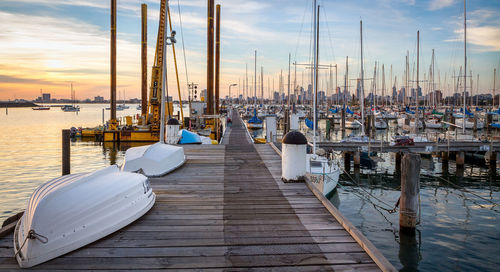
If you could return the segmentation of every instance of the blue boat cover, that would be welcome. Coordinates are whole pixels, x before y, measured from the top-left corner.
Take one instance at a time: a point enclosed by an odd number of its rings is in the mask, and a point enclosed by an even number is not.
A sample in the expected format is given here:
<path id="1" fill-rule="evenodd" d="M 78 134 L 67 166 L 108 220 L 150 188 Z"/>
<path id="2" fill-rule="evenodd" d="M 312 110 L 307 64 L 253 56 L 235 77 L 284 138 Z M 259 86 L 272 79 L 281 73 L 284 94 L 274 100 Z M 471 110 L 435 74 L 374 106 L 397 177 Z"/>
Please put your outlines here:
<path id="1" fill-rule="evenodd" d="M 466 107 L 465 112 L 465 114 L 469 116 L 473 116 L 473 113 L 469 112 Z M 463 108 L 461 108 L 460 111 L 461 112 L 463 113 Z"/>
<path id="2" fill-rule="evenodd" d="M 476 107 L 476 111 L 481 111 L 484 110 L 478 107 Z"/>
<path id="3" fill-rule="evenodd" d="M 338 110 L 337 108 L 333 109 L 330 109 L 329 111 L 334 114 L 335 114 L 339 111 Z"/>
<path id="4" fill-rule="evenodd" d="M 183 129 L 181 131 L 181 138 L 179 142 L 179 144 L 201 144 L 202 142 L 201 137 L 197 134 L 193 132 Z"/>
<path id="5" fill-rule="evenodd" d="M 406 108 L 406 112 L 411 114 L 415 114 L 415 112 L 410 110 L 408 106 Z"/>
<path id="6" fill-rule="evenodd" d="M 492 123 L 491 126 L 495 128 L 499 128 L 500 130 L 500 123 Z"/>
<path id="7" fill-rule="evenodd" d="M 263 121 L 257 117 L 256 109 L 254 109 L 254 115 L 250 120 L 249 118 L 248 123 L 259 124 L 261 124 Z"/>
<path id="8" fill-rule="evenodd" d="M 308 128 L 313 129 L 313 121 L 312 121 L 307 118 L 305 118 L 305 123 Z"/>
<path id="9" fill-rule="evenodd" d="M 348 108 L 350 107 L 347 107 L 346 110 L 346 112 L 350 114 L 354 114 L 354 112 L 353 111 Z"/>

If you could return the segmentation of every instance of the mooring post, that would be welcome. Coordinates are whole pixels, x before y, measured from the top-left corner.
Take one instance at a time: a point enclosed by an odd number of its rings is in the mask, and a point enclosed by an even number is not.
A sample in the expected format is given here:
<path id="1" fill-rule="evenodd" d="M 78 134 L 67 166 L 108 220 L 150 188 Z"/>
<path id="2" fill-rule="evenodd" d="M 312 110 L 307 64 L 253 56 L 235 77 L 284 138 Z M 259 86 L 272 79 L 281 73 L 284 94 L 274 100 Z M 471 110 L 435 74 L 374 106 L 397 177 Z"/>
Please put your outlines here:
<path id="1" fill-rule="evenodd" d="M 477 123 L 478 119 L 477 121 L 477 116 L 474 116 L 473 131 L 476 132 L 477 132 Z"/>
<path id="2" fill-rule="evenodd" d="M 451 114 L 450 121 L 451 124 L 455 124 L 455 116 L 454 118 L 453 114 Z M 455 131 L 455 126 L 450 126 L 450 129 L 451 131 Z"/>
<path id="3" fill-rule="evenodd" d="M 465 157 L 465 153 L 464 151 L 460 151 L 456 153 L 456 164 L 457 168 L 462 168 L 464 167 Z"/>
<path id="4" fill-rule="evenodd" d="M 486 124 L 488 135 L 491 131 L 491 129 L 492 117 L 493 115 L 491 114 L 487 114 L 486 120 Z"/>
<path id="5" fill-rule="evenodd" d="M 6 111 L 6 115 L 8 115 L 8 107 L 5 108 Z"/>
<path id="6" fill-rule="evenodd" d="M 342 108 L 341 113 L 341 126 L 343 132 L 345 129 L 345 108 Z"/>
<path id="7" fill-rule="evenodd" d="M 419 154 L 411 153 L 406 153 L 402 159 L 401 186 L 400 209 L 400 215 L 399 219 L 400 227 L 400 231 L 407 233 L 414 234 L 417 222 L 417 216 L 418 208 L 420 171 L 421 159 Z"/>
<path id="8" fill-rule="evenodd" d="M 344 152 L 344 168 L 347 173 L 350 173 L 351 159 L 351 153 L 349 152 Z"/>
<path id="9" fill-rule="evenodd" d="M 354 154 L 354 166 L 355 168 L 359 168 L 360 167 L 360 163 L 361 153 L 360 151 L 356 151 Z"/>
<path id="10" fill-rule="evenodd" d="M 442 151 L 444 152 L 441 152 L 442 171 L 445 172 L 449 171 L 448 170 L 449 155 L 447 151 Z"/>
<path id="11" fill-rule="evenodd" d="M 395 155 L 395 166 L 397 170 L 400 170 L 401 168 L 401 161 L 402 153 L 400 152 L 396 152 Z"/>
<path id="12" fill-rule="evenodd" d="M 62 131 L 62 175 L 66 175 L 70 174 L 70 131 L 69 129 L 65 129 L 63 130 Z"/>
<path id="13" fill-rule="evenodd" d="M 497 153 L 495 152 L 490 152 L 489 164 L 490 168 L 492 171 L 496 171 L 497 159 Z"/>

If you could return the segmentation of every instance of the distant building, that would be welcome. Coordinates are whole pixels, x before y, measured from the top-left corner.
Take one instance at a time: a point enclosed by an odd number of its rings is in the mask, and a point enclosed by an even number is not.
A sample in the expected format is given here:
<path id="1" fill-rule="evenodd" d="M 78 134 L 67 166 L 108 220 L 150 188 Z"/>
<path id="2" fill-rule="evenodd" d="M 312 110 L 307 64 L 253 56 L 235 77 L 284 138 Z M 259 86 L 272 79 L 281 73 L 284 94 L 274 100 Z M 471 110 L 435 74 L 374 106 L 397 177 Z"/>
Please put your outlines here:
<path id="1" fill-rule="evenodd" d="M 51 100 L 51 94 L 49 93 L 43 93 L 42 96 L 42 101 L 45 102 L 50 102 Z"/>
<path id="2" fill-rule="evenodd" d="M 104 102 L 104 97 L 100 96 L 95 96 L 94 98 L 94 102 L 100 103 Z"/>

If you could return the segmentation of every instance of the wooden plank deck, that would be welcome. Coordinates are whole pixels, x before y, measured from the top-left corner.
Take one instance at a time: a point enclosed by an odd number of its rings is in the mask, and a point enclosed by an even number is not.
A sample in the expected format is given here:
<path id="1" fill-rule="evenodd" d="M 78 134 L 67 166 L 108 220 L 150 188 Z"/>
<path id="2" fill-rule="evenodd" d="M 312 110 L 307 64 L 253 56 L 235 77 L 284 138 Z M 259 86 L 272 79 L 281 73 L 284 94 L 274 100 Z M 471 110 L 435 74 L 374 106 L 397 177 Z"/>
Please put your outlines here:
<path id="1" fill-rule="evenodd" d="M 34 270 L 151 270 L 170 269 L 178 271 L 204 270 L 211 271 L 380 271 L 379 267 L 356 241 L 332 215 L 304 183 L 286 184 L 281 182 L 281 157 L 268 145 L 253 145 L 240 118 L 233 116 L 233 128 L 227 130 L 224 141 L 225 145 L 200 145 L 184 147 L 187 158 L 185 165 L 168 175 L 150 180 L 157 197 L 156 204 L 146 215 L 122 230 L 85 247 L 35 267 Z M 0 239 L 0 270 L 19 270 L 17 263 L 13 257 L 12 238 L 11 234 Z"/>

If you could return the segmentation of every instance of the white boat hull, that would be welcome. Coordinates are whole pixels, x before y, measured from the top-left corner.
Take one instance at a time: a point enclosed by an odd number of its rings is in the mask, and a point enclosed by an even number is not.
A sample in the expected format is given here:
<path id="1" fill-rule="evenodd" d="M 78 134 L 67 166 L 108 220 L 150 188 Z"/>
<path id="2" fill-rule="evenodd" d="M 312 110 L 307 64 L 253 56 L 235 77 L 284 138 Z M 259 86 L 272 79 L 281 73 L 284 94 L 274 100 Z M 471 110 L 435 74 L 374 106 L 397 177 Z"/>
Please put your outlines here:
<path id="1" fill-rule="evenodd" d="M 125 157 L 125 161 L 122 167 L 122 171 L 135 172 L 141 170 L 147 177 L 160 176 L 164 175 L 183 165 L 185 161 L 184 151 L 182 147 L 159 143 L 154 143 L 156 144 L 130 148 L 126 152 Z"/>
<path id="2" fill-rule="evenodd" d="M 139 218 L 152 208 L 155 202 L 155 195 L 149 185 L 149 181 L 144 175 L 119 171 L 118 166 L 112 166 L 92 173 L 68 175 L 47 182 L 35 190 L 30 199 L 26 210 L 16 226 L 14 236 L 14 250 L 20 267 L 30 267 L 47 261 L 72 251 L 104 237 L 126 226 Z M 30 236 L 34 232 L 36 237 Z"/>
<path id="3" fill-rule="evenodd" d="M 263 128 L 263 124 L 261 123 L 262 124 L 252 123 L 247 123 L 247 128 L 250 129 L 261 129 Z"/>
<path id="4" fill-rule="evenodd" d="M 333 192 L 338 184 L 340 174 L 340 170 L 337 165 L 329 163 L 327 158 L 321 156 L 310 154 L 306 154 L 306 172 L 311 175 L 312 175 L 314 184 L 325 196 Z"/>

